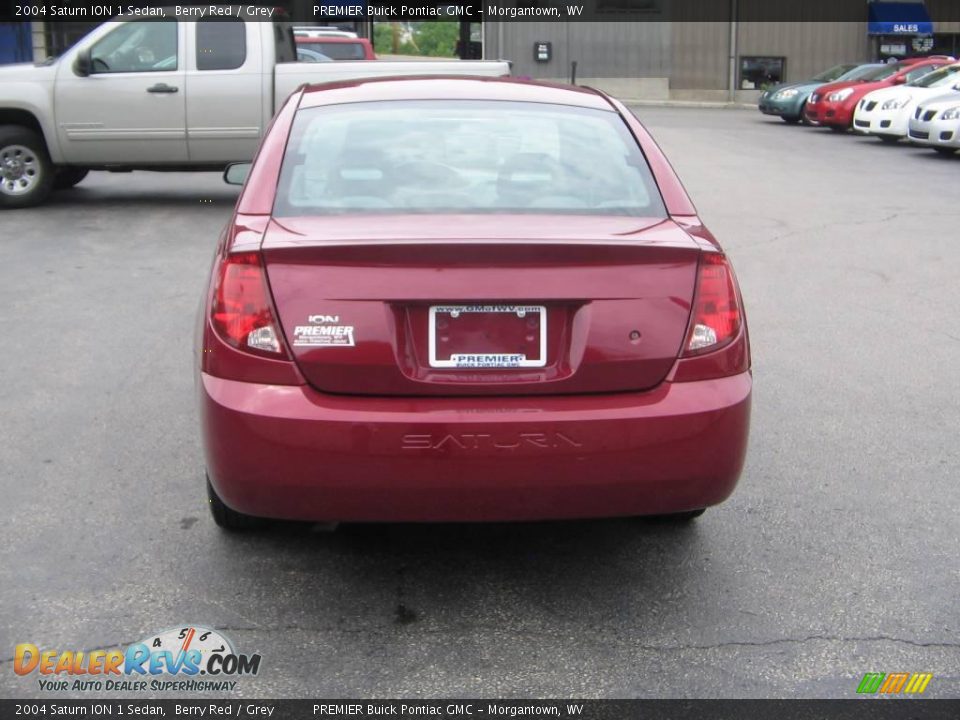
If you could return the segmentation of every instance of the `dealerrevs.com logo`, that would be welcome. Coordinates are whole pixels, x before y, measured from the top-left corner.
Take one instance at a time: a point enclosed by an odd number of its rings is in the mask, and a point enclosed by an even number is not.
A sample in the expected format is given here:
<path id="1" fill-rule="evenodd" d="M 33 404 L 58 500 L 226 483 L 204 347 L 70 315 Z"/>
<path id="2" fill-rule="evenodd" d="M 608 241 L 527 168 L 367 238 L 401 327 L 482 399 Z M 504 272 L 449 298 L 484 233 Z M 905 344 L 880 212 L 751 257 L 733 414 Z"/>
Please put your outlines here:
<path id="1" fill-rule="evenodd" d="M 186 626 L 163 631 L 123 648 L 87 651 L 77 650 L 42 650 L 34 643 L 20 643 L 15 646 L 14 671 L 19 676 L 36 675 L 39 689 L 45 691 L 170 691 L 175 692 L 208 691 L 233 691 L 238 683 L 237 677 L 258 675 L 262 655 L 238 653 L 229 639 L 217 631 L 200 626 Z"/>

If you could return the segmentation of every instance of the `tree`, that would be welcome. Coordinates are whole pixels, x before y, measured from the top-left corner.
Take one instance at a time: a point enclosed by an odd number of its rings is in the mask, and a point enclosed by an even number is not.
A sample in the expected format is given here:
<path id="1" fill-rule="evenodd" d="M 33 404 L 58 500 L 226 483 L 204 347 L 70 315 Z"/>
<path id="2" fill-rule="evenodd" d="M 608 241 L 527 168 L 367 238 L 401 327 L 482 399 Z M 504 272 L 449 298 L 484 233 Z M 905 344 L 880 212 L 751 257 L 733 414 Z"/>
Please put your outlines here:
<path id="1" fill-rule="evenodd" d="M 459 36 L 459 21 L 430 21 L 416 24 L 415 41 L 421 55 L 436 57 L 456 57 L 456 46 Z"/>
<path id="2" fill-rule="evenodd" d="M 375 22 L 373 40 L 375 51 L 380 54 L 416 55 L 434 57 L 456 57 L 456 45 L 459 38 L 459 21 L 426 21 L 413 23 Z"/>
<path id="3" fill-rule="evenodd" d="M 374 22 L 373 46 L 377 54 L 395 54 L 410 55 L 419 54 L 416 48 L 403 38 L 409 37 L 409 32 L 400 23 L 392 22 Z"/>

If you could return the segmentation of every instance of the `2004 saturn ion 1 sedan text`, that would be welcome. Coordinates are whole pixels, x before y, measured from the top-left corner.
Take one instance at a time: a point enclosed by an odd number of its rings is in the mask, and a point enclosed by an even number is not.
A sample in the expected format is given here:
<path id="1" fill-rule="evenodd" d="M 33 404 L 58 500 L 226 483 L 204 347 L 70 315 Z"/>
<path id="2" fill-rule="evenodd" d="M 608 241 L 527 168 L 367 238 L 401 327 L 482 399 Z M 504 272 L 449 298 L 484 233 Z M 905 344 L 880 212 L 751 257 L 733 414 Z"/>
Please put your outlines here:
<path id="1" fill-rule="evenodd" d="M 739 478 L 747 445 L 752 381 L 748 337 L 740 293 L 729 261 L 701 220 L 667 160 L 637 119 L 621 103 L 593 90 L 503 79 L 407 78 L 325 85 L 297 90 L 276 116 L 252 165 L 228 168 L 227 181 L 245 181 L 232 218 L 220 240 L 198 324 L 199 391 L 210 503 L 215 521 L 226 528 L 249 528 L 262 518 L 320 521 L 486 521 L 645 515 L 692 517 L 729 496 Z"/>

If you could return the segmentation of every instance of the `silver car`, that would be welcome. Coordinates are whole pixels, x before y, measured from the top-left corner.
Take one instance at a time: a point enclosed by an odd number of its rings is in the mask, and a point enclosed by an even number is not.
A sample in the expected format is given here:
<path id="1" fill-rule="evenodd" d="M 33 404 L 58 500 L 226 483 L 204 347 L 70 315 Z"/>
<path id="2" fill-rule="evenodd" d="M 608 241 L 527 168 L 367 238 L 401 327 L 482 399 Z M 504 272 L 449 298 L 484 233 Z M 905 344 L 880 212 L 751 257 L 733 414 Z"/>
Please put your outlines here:
<path id="1" fill-rule="evenodd" d="M 908 137 L 912 143 L 929 147 L 942 154 L 951 155 L 960 149 L 960 90 L 956 89 L 950 92 L 920 103 L 909 120 Z"/>

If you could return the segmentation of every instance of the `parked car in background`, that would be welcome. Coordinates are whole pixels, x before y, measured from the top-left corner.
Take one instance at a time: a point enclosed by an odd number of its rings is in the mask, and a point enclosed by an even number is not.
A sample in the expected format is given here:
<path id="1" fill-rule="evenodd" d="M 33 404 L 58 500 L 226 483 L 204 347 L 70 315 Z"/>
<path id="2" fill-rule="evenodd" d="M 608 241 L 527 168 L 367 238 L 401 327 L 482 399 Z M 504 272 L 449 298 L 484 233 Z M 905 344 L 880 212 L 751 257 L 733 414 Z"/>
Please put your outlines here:
<path id="1" fill-rule="evenodd" d="M 321 54 L 335 61 L 356 60 L 377 60 L 369 39 L 363 38 L 354 38 L 334 36 L 322 36 L 310 37 L 295 35 L 295 41 L 298 49 L 307 49 Z"/>
<path id="2" fill-rule="evenodd" d="M 778 116 L 787 123 L 796 123 L 802 121 L 804 107 L 810 95 L 816 88 L 828 83 L 838 81 L 854 80 L 882 65 L 873 63 L 867 64 L 846 63 L 835 66 L 807 80 L 776 85 L 761 93 L 758 106 L 761 113 Z"/>
<path id="3" fill-rule="evenodd" d="M 943 56 L 910 59 L 882 66 L 856 80 L 830 83 L 818 88 L 811 94 L 804 111 L 804 117 L 811 123 L 828 127 L 832 130 L 842 132 L 851 127 L 856 106 L 867 93 L 885 87 L 903 84 L 920 78 L 938 68 L 954 62 L 954 58 Z"/>
<path id="4" fill-rule="evenodd" d="M 246 183 L 219 242 L 197 326 L 195 361 L 211 513 L 219 526 L 244 529 L 264 518 L 316 521 L 505 521 L 664 514 L 686 521 L 730 496 L 741 472 L 747 445 L 752 385 L 747 324 L 730 261 L 705 226 L 666 158 L 629 108 L 596 90 L 507 79 L 397 78 L 302 88 L 280 110 L 252 163 L 228 168 L 226 179 Z"/>
<path id="5" fill-rule="evenodd" d="M 429 61 L 297 63 L 294 37 L 285 23 L 247 20 L 243 22 L 151 20 L 111 21 L 98 26 L 57 60 L 43 65 L 24 64 L 0 67 L 0 155 L 3 159 L 0 187 L 0 208 L 31 206 L 42 202 L 55 187 L 69 187 L 81 181 L 89 169 L 127 171 L 135 169 L 186 170 L 221 169 L 231 162 L 250 159 L 275 111 L 294 90 L 303 84 L 339 81 L 375 76 L 464 75 L 502 76 L 511 74 L 507 61 Z"/>
<path id="6" fill-rule="evenodd" d="M 924 100 L 944 94 L 948 89 L 960 89 L 960 63 L 955 63 L 931 72 L 917 80 L 900 85 L 882 88 L 869 93 L 860 100 L 855 111 L 853 126 L 854 131 L 875 136 L 886 142 L 896 142 L 907 136 L 910 118 L 919 103 Z"/>
<path id="7" fill-rule="evenodd" d="M 942 154 L 951 155 L 960 149 L 960 92 L 950 92 L 919 103 L 908 123 L 908 137 L 911 143 L 929 147 Z"/>

